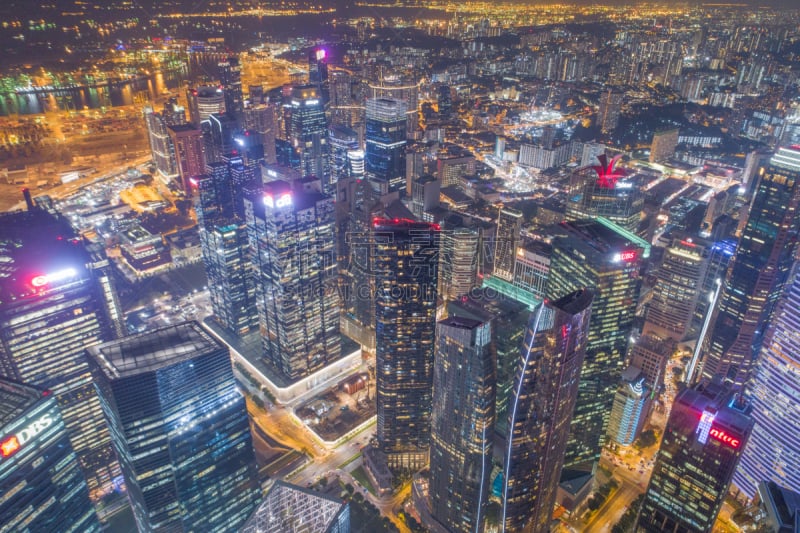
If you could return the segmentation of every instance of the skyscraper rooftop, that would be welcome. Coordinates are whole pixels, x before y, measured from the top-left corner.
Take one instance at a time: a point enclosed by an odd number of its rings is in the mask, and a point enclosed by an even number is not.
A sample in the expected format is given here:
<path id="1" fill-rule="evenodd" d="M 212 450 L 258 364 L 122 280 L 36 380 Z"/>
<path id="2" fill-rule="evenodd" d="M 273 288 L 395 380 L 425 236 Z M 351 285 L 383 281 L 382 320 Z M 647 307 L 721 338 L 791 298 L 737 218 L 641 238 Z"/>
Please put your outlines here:
<path id="1" fill-rule="evenodd" d="M 347 503 L 337 499 L 281 481 L 276 481 L 260 505 L 241 529 L 239 533 L 349 533 L 350 529 L 349 508 Z"/>

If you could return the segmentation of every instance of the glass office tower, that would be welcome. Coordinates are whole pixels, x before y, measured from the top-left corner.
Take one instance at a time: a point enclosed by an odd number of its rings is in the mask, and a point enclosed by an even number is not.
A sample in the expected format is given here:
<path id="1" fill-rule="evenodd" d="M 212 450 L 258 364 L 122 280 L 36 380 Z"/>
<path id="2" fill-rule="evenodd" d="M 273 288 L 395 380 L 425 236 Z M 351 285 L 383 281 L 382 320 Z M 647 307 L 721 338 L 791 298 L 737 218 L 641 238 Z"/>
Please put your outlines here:
<path id="1" fill-rule="evenodd" d="M 296 381 L 321 369 L 341 357 L 341 339 L 339 325 L 340 302 L 337 287 L 337 264 L 335 230 L 335 208 L 333 198 L 313 189 L 295 188 L 285 181 L 276 180 L 254 189 L 246 201 L 246 218 L 253 261 L 256 299 L 265 358 L 289 380 Z"/>
<path id="2" fill-rule="evenodd" d="M 800 461 L 797 454 L 800 449 L 800 331 L 797 324 L 800 319 L 800 266 L 796 264 L 783 294 L 780 299 L 760 352 L 749 387 L 753 409 L 752 414 L 755 424 L 749 441 L 733 479 L 734 485 L 750 499 L 757 494 L 759 482 L 772 481 L 789 490 L 800 492 Z"/>
<path id="3" fill-rule="evenodd" d="M 587 287 L 595 291 L 588 336 L 588 341 L 565 463 L 565 467 L 592 471 L 604 444 L 614 398 L 624 364 L 624 358 L 633 327 L 640 286 L 640 276 L 643 261 L 650 256 L 650 244 L 604 218 L 561 223 L 554 242 L 546 293 L 550 299 Z"/>
<path id="4" fill-rule="evenodd" d="M 767 323 L 789 273 L 797 246 L 800 218 L 797 211 L 800 200 L 800 147 L 779 148 L 767 165 L 759 170 L 760 177 L 742 236 L 722 287 L 717 311 L 713 319 L 713 328 L 707 337 L 702 372 L 703 377 L 708 378 L 718 374 L 738 385 L 746 383 L 750 376 L 753 363 L 761 344 Z"/>
<path id="5" fill-rule="evenodd" d="M 746 446 L 753 426 L 753 418 L 748 414 L 749 406 L 727 386 L 718 379 L 679 392 L 674 402 L 641 510 L 634 530 L 638 533 L 698 533 L 711 531 L 742 453 Z"/>
<path id="6" fill-rule="evenodd" d="M 291 116 L 289 126 L 289 135 L 292 148 L 298 152 L 300 157 L 300 164 L 298 168 L 303 176 L 315 176 L 322 181 L 324 190 L 329 190 L 330 182 L 328 128 L 323 99 L 318 88 L 312 85 L 293 86 L 290 102 Z"/>
<path id="7" fill-rule="evenodd" d="M 439 229 L 437 225 L 402 219 L 375 219 L 373 223 L 373 268 L 375 276 L 377 421 L 377 445 L 387 456 L 390 468 L 397 470 L 418 470 L 427 464 L 430 436 L 438 269 Z"/>
<path id="8" fill-rule="evenodd" d="M 502 520 L 505 531 L 548 531 L 562 467 L 585 354 L 594 294 L 589 290 L 583 289 L 569 294 L 552 302 L 540 304 L 531 315 L 523 345 L 518 360 L 513 386 L 509 416 L 510 433 L 505 452 Z"/>
<path id="9" fill-rule="evenodd" d="M 367 100 L 365 131 L 365 169 L 366 175 L 376 192 L 382 194 L 398 191 L 401 196 L 405 195 L 406 186 L 405 179 L 406 167 L 405 163 L 406 131 L 406 103 L 400 100 L 389 98 L 372 98 Z"/>
<path id="10" fill-rule="evenodd" d="M 120 474 L 119 465 L 113 455 L 110 438 L 92 382 L 85 348 L 113 338 L 115 334 L 110 315 L 120 315 L 113 300 L 113 292 L 104 279 L 104 273 L 95 270 L 92 258 L 65 218 L 34 207 L 28 211 L 0 215 L 0 345 L 0 375 L 28 384 L 53 391 L 61 408 L 69 437 L 87 481 L 93 499 L 112 491 L 112 480 Z"/>
<path id="11" fill-rule="evenodd" d="M 92 347 L 88 351 L 94 362 L 98 393 L 111 430 L 113 444 L 120 462 L 139 531 L 190 531 L 221 532 L 234 531 L 243 525 L 260 500 L 261 493 L 247 410 L 233 374 L 229 351 L 194 322 L 186 322 Z"/>
<path id="12" fill-rule="evenodd" d="M 100 525 L 89 497 L 88 488 L 69 440 L 64 422 L 55 397 L 49 392 L 0 378 L 0 531 L 27 531 L 100 532 Z"/>
<path id="13" fill-rule="evenodd" d="M 429 487 L 430 510 L 433 518 L 449 530 L 467 533 L 482 530 L 486 519 L 485 513 L 488 501 L 492 458 L 496 384 L 495 355 L 493 347 L 490 323 L 466 318 L 450 317 L 437 323 L 436 354 L 433 381 L 433 410 L 431 420 L 430 480 Z"/>

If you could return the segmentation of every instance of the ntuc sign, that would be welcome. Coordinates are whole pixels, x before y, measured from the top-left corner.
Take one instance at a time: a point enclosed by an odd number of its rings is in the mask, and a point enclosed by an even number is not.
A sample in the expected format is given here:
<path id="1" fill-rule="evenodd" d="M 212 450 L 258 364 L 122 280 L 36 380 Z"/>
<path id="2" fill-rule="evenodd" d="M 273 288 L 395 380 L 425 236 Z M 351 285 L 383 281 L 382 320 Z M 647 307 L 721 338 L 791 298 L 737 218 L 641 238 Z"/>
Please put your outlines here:
<path id="1" fill-rule="evenodd" d="M 720 441 L 725 444 L 733 448 L 738 448 L 740 445 L 740 439 L 739 439 L 728 434 L 724 431 L 718 428 L 713 428 L 709 431 L 709 435 Z"/>
<path id="2" fill-rule="evenodd" d="M 10 457 L 28 442 L 52 424 L 54 420 L 49 414 L 44 414 L 21 430 L 14 434 L 6 437 L 0 443 L 0 457 L 5 458 Z"/>

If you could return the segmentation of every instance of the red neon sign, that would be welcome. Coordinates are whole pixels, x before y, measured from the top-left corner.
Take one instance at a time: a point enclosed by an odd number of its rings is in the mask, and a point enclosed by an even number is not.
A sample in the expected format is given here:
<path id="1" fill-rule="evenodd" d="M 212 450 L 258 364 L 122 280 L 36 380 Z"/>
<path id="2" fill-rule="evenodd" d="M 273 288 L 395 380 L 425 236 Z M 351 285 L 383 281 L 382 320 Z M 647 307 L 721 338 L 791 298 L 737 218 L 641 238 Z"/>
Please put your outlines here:
<path id="1" fill-rule="evenodd" d="M 740 440 L 732 436 L 717 428 L 712 428 L 708 434 L 712 436 L 716 439 L 733 448 L 738 448 L 740 444 Z"/>
<path id="2" fill-rule="evenodd" d="M 1 443 L 0 444 L 0 454 L 3 457 L 8 457 L 12 455 L 20 448 L 20 444 L 16 436 L 11 436 Z"/>
<path id="3" fill-rule="evenodd" d="M 637 253 L 634 249 L 629 251 L 624 251 L 620 253 L 620 259 L 623 261 L 628 262 L 635 261 L 637 257 Z"/>

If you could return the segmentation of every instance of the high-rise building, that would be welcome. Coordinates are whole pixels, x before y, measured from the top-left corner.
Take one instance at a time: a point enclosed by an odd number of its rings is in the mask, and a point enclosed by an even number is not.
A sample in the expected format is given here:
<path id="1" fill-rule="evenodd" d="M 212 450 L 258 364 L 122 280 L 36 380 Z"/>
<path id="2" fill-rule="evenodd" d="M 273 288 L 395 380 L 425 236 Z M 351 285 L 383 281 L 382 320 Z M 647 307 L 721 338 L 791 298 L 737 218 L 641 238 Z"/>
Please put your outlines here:
<path id="1" fill-rule="evenodd" d="M 679 138 L 679 128 L 672 128 L 666 130 L 655 132 L 653 138 L 651 145 L 649 159 L 650 162 L 662 162 L 674 156 L 676 147 L 677 147 Z"/>
<path id="2" fill-rule="evenodd" d="M 702 295 L 698 288 L 704 279 L 707 271 L 709 254 L 707 248 L 700 243 L 696 243 L 690 238 L 680 238 L 673 239 L 670 246 L 665 248 L 663 260 L 657 274 L 657 281 L 654 286 L 651 299 L 647 311 L 643 334 L 652 333 L 664 339 L 671 338 L 677 341 L 682 341 L 690 331 L 699 301 Z"/>
<path id="3" fill-rule="evenodd" d="M 604 134 L 611 133 L 617 127 L 624 97 L 624 93 L 613 88 L 604 89 L 600 96 L 598 114 L 596 119 L 596 123 Z"/>
<path id="4" fill-rule="evenodd" d="M 230 56 L 224 61 L 218 63 L 220 83 L 224 93 L 226 112 L 238 120 L 243 119 L 244 100 L 241 77 L 241 66 L 238 57 L 234 56 Z"/>
<path id="5" fill-rule="evenodd" d="M 540 241 L 528 240 L 517 247 L 517 252 L 513 282 L 514 285 L 528 291 L 538 299 L 544 299 L 547 279 L 549 272 L 552 249 L 550 245 Z"/>
<path id="6" fill-rule="evenodd" d="M 309 83 L 321 86 L 327 83 L 328 79 L 328 74 L 327 51 L 323 48 L 313 48 L 309 53 L 308 59 L 309 69 Z"/>
<path id="7" fill-rule="evenodd" d="M 382 99 L 386 98 L 391 99 L 398 100 L 404 103 L 406 119 L 406 131 L 409 135 L 419 130 L 418 110 L 419 88 L 419 84 L 401 77 L 389 76 L 382 76 L 378 85 L 369 84 L 371 98 L 376 99 Z"/>
<path id="8" fill-rule="evenodd" d="M 291 110 L 289 133 L 291 145 L 299 153 L 300 159 L 299 169 L 303 176 L 314 176 L 322 181 L 324 190 L 329 190 L 330 171 L 329 160 L 328 128 L 323 99 L 318 88 L 312 85 L 293 86 L 290 100 Z"/>
<path id="9" fill-rule="evenodd" d="M 245 199 L 246 219 L 253 256 L 257 306 L 265 359 L 289 380 L 294 381 L 307 376 L 341 357 L 341 338 L 339 332 L 339 295 L 337 289 L 337 266 L 334 199 L 317 190 L 294 189 L 288 182 L 277 180 L 253 189 L 252 195 Z"/>
<path id="10" fill-rule="evenodd" d="M 453 151 L 447 151 L 443 154 L 439 154 L 437 158 L 437 176 L 441 181 L 443 187 L 454 185 L 461 186 L 461 178 L 466 175 L 475 175 L 475 159 L 473 155 L 469 153 L 453 153 Z"/>
<path id="11" fill-rule="evenodd" d="M 276 109 L 273 104 L 265 103 L 250 105 L 244 111 L 244 124 L 246 129 L 253 131 L 259 134 L 261 143 L 263 147 L 263 156 L 266 163 L 271 164 L 275 164 L 277 160 L 275 139 L 277 134 L 276 113 Z"/>
<path id="12" fill-rule="evenodd" d="M 439 293 L 443 299 L 454 299 L 467 293 L 477 285 L 480 247 L 481 242 L 479 233 L 476 229 L 458 226 L 454 227 L 446 225 L 441 232 L 440 245 L 441 249 L 439 271 Z"/>
<path id="13" fill-rule="evenodd" d="M 651 387 L 647 385 L 646 378 L 640 369 L 634 366 L 630 366 L 622 373 L 620 385 L 615 395 L 609 422 L 608 431 L 609 438 L 614 442 L 623 446 L 630 446 L 638 436 L 649 413 L 650 403 L 652 398 Z"/>
<path id="14" fill-rule="evenodd" d="M 645 497 L 634 530 L 638 533 L 703 533 L 711 531 L 729 487 L 731 479 L 748 441 L 754 422 L 748 413 L 748 405 L 718 380 L 682 390 L 675 398 Z"/>
<path id="15" fill-rule="evenodd" d="M 570 184 L 570 196 L 567 201 L 566 220 L 576 220 L 601 216 L 610 220 L 628 231 L 636 232 L 643 217 L 644 197 L 636 184 L 625 179 L 626 174 L 623 170 L 615 168 L 618 156 L 609 160 L 604 153 L 596 157 L 601 164 L 593 166 L 580 168 L 573 173 Z"/>
<path id="16" fill-rule="evenodd" d="M 674 352 L 676 341 L 669 339 L 665 339 L 649 333 L 644 334 L 633 340 L 629 355 L 629 364 L 641 370 L 649 386 L 657 391 L 661 389 L 667 377 L 665 374 L 668 361 Z"/>
<path id="17" fill-rule="evenodd" d="M 493 337 L 493 345 L 496 352 L 496 377 L 497 385 L 496 402 L 495 433 L 505 438 L 508 425 L 508 406 L 520 349 L 524 338 L 531 309 L 541 302 L 530 299 L 524 302 L 497 289 L 499 283 L 506 283 L 491 277 L 492 285 L 474 289 L 456 300 L 449 301 L 446 307 L 448 316 L 463 317 L 490 323 Z"/>
<path id="18" fill-rule="evenodd" d="M 614 397 L 622 371 L 629 338 L 632 332 L 640 287 L 640 275 L 643 261 L 650 256 L 650 244 L 605 219 L 599 218 L 562 223 L 559 230 L 564 232 L 553 239 L 553 251 L 546 291 L 549 299 L 586 287 L 595 291 L 585 357 L 565 463 L 568 468 L 590 469 L 599 458 L 604 441 Z"/>
<path id="19" fill-rule="evenodd" d="M 486 518 L 492 463 L 496 383 L 496 371 L 490 323 L 459 317 L 450 317 L 437 323 L 437 348 L 433 377 L 433 410 L 431 420 L 431 439 L 429 496 L 431 513 L 434 519 L 451 531 L 465 532 L 482 531 Z"/>
<path id="20" fill-rule="evenodd" d="M 500 278 L 507 281 L 512 281 L 514 277 L 516 257 L 518 244 L 520 240 L 520 233 L 523 214 L 519 211 L 506 207 L 501 207 L 498 214 L 496 237 L 494 252 L 494 267 L 493 276 Z"/>
<path id="21" fill-rule="evenodd" d="M 441 181 L 431 175 L 426 174 L 421 176 L 413 181 L 411 194 L 412 200 L 412 211 L 416 218 L 432 223 L 430 211 L 440 205 L 440 199 Z"/>
<path id="22" fill-rule="evenodd" d="M 263 500 L 244 526 L 240 529 L 241 533 L 350 533 L 350 511 L 348 503 L 319 493 L 278 480 L 267 493 Z"/>
<path id="23" fill-rule="evenodd" d="M 331 125 L 329 129 L 330 163 L 329 162 L 330 173 L 329 190 L 325 191 L 332 195 L 336 188 L 336 184 L 339 180 L 350 176 L 351 164 L 350 153 L 360 149 L 358 133 L 351 128 L 340 125 Z"/>
<path id="24" fill-rule="evenodd" d="M 227 114 L 213 114 L 205 121 L 201 124 L 204 140 L 204 147 L 207 164 L 212 163 L 221 162 L 224 156 L 237 148 L 234 145 L 234 135 L 239 128 L 239 125 L 232 115 Z"/>
<path id="25" fill-rule="evenodd" d="M 800 463 L 796 450 L 800 450 L 800 404 L 797 400 L 800 395 L 800 335 L 796 322 L 800 316 L 800 266 L 796 265 L 780 299 L 760 352 L 749 388 L 751 393 L 752 414 L 755 424 L 749 441 L 733 479 L 734 484 L 749 500 L 755 496 L 760 482 L 771 481 L 789 490 L 800 492 Z"/>
<path id="26" fill-rule="evenodd" d="M 90 499 L 87 485 L 70 442 L 56 399 L 50 392 L 27 386 L 0 378 L 0 495 L 0 528 L 4 531 L 63 531 L 100 532 L 100 525 Z"/>
<path id="27" fill-rule="evenodd" d="M 427 463 L 430 435 L 438 270 L 439 255 L 439 226 L 402 219 L 376 219 L 373 223 L 373 268 L 375 279 L 377 417 L 377 439 L 379 449 L 386 454 L 391 469 L 398 470 L 417 470 Z"/>
<path id="28" fill-rule="evenodd" d="M 205 171 L 205 161 L 204 144 L 201 130 L 188 123 L 169 126 L 167 130 L 175 151 L 178 172 L 184 192 L 190 195 L 192 189 L 191 180 Z"/>
<path id="29" fill-rule="evenodd" d="M 122 315 L 109 298 L 109 289 L 101 278 L 106 274 L 97 271 L 81 240 L 75 235 L 67 219 L 35 207 L 28 211 L 0 215 L 0 365 L 0 375 L 53 392 L 61 409 L 67 433 L 89 487 L 93 499 L 108 493 L 120 470 L 111 448 L 110 437 L 93 385 L 85 348 L 113 338 L 115 334 L 110 317 Z"/>
<path id="30" fill-rule="evenodd" d="M 509 416 L 509 431 L 504 458 L 502 501 L 502 522 L 504 531 L 548 531 L 552 516 L 580 379 L 581 369 L 585 354 L 594 293 L 585 289 L 570 293 L 552 302 L 540 304 L 531 315 L 516 367 Z"/>
<path id="31" fill-rule="evenodd" d="M 152 107 L 146 106 L 144 109 L 144 114 L 153 163 L 162 179 L 167 180 L 177 177 L 179 174 L 174 144 L 170 138 L 168 126 L 162 115 L 154 111 Z"/>
<path id="32" fill-rule="evenodd" d="M 405 194 L 406 186 L 406 169 L 405 158 L 406 136 L 406 106 L 403 101 L 389 98 L 374 98 L 367 100 L 365 142 L 365 168 L 366 174 L 376 192 L 383 194 L 400 191 L 401 196 Z"/>
<path id="33" fill-rule="evenodd" d="M 95 378 L 103 409 L 111 430 L 114 448 L 120 461 L 134 515 L 139 531 L 234 531 L 243 525 L 260 500 L 261 493 L 247 410 L 233 374 L 229 351 L 195 322 L 185 322 L 91 347 L 88 351 L 93 360 Z"/>
<path id="34" fill-rule="evenodd" d="M 731 262 L 719 299 L 719 303 L 713 319 L 713 328 L 706 338 L 702 375 L 707 378 L 719 374 L 739 385 L 746 383 L 750 376 L 753 362 L 760 348 L 767 323 L 789 273 L 797 245 L 800 217 L 797 212 L 800 201 L 800 147 L 780 148 L 760 172 L 760 177 L 737 251 Z"/>
<path id="35" fill-rule="evenodd" d="M 442 85 L 438 87 L 437 95 L 438 113 L 445 115 L 449 114 L 452 109 L 452 102 L 451 87 L 447 85 Z"/>
<path id="36" fill-rule="evenodd" d="M 201 122 L 208 120 L 212 114 L 222 115 L 226 112 L 225 95 L 222 88 L 207 86 L 202 86 L 196 88 L 187 90 L 187 97 L 190 119 L 191 124 L 196 127 L 200 127 Z"/>

